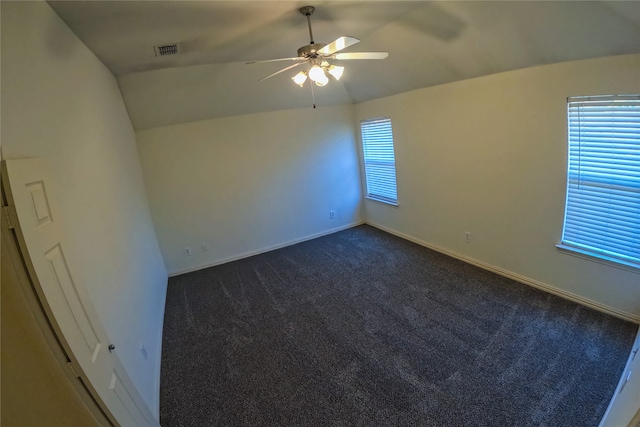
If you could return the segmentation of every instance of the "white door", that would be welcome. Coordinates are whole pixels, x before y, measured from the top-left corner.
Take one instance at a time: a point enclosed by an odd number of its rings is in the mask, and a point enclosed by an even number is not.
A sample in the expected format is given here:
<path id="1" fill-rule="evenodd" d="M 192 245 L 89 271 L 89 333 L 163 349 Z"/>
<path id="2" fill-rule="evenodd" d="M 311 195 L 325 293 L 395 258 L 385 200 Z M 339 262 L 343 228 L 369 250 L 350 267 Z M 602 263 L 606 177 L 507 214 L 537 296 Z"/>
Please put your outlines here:
<path id="1" fill-rule="evenodd" d="M 71 364 L 77 375 L 85 384 L 113 422 L 122 426 L 160 426 L 132 383 L 117 355 L 117 349 L 111 348 L 109 339 L 88 297 L 84 284 L 84 280 L 74 268 L 75 261 L 69 253 L 54 195 L 51 189 L 53 185 L 47 173 L 47 162 L 42 159 L 25 159 L 21 160 L 6 160 L 3 164 L 3 181 L 8 207 L 7 214 L 14 217 L 11 221 L 16 231 L 21 251 L 36 292 L 51 323 L 62 345 L 71 359 Z"/>
<path id="2" fill-rule="evenodd" d="M 638 333 L 626 366 L 616 390 L 601 422 L 599 427 L 617 427 L 621 426 L 636 427 L 640 427 L 640 330 Z"/>

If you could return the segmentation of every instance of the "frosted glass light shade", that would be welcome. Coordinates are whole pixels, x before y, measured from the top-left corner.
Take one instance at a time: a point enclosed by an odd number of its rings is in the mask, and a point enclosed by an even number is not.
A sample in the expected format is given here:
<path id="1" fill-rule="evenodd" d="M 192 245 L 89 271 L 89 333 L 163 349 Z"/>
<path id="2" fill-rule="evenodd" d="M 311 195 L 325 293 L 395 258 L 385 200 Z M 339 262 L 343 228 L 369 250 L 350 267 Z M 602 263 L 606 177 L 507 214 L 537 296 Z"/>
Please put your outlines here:
<path id="1" fill-rule="evenodd" d="M 304 84 L 307 79 L 307 74 L 303 71 L 301 71 L 293 77 L 292 78 L 293 81 L 301 87 L 303 87 Z"/>
<path id="2" fill-rule="evenodd" d="M 317 65 L 313 65 L 310 70 L 308 74 L 310 79 L 314 81 L 314 82 L 323 81 L 323 80 L 327 79 L 326 75 L 323 69 Z"/>
<path id="3" fill-rule="evenodd" d="M 315 84 L 318 86 L 324 86 L 329 82 L 329 78 L 323 73 L 320 77 L 319 79 L 315 80 Z"/>
<path id="4" fill-rule="evenodd" d="M 340 66 L 331 65 L 328 69 L 328 71 L 336 80 L 340 79 L 344 71 L 344 67 Z"/>

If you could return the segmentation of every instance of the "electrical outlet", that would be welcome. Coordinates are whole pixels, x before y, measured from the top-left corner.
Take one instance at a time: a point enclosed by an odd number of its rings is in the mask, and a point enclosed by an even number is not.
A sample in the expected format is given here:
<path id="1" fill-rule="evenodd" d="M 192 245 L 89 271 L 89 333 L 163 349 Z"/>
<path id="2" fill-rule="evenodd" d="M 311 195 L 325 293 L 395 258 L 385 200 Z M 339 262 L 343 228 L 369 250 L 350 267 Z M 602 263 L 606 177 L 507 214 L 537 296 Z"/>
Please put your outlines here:
<path id="1" fill-rule="evenodd" d="M 465 242 L 470 243 L 471 241 L 471 232 L 467 231 L 465 231 Z"/>
<path id="2" fill-rule="evenodd" d="M 209 248 L 207 244 L 206 243 L 202 243 L 202 250 L 205 252 L 209 250 Z"/>
<path id="3" fill-rule="evenodd" d="M 146 349 L 143 343 L 141 342 L 140 341 L 140 345 L 139 349 L 144 359 L 147 360 L 148 357 Z"/>
<path id="4" fill-rule="evenodd" d="M 191 256 L 192 252 L 190 247 L 185 247 L 184 250 L 184 255 L 187 256 Z"/>
<path id="5" fill-rule="evenodd" d="M 336 214 L 335 211 L 330 211 L 329 214 L 330 219 L 334 219 L 336 218 Z"/>

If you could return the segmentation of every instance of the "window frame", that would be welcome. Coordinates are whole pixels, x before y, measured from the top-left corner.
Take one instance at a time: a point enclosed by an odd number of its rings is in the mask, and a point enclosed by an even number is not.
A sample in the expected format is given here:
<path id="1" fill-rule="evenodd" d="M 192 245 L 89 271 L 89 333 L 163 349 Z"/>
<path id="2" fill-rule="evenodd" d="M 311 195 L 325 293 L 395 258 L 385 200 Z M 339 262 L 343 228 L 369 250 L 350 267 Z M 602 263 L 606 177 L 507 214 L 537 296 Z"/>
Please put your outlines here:
<path id="1" fill-rule="evenodd" d="M 393 206 L 398 207 L 397 172 L 395 156 L 395 141 L 393 135 L 393 128 L 391 118 L 386 116 L 384 117 L 378 117 L 360 120 L 360 130 L 363 172 L 365 184 L 365 198 L 369 200 L 382 203 Z M 381 123 L 379 122 L 388 123 L 389 128 L 388 132 L 391 139 L 391 153 L 393 160 L 390 164 L 393 168 L 393 181 L 392 185 L 395 198 L 370 192 L 371 184 L 370 186 L 371 180 L 369 175 L 367 172 L 367 145 L 365 128 L 366 124 Z"/>
<path id="2" fill-rule="evenodd" d="M 579 135 L 577 141 L 573 139 L 571 130 L 572 126 L 578 126 L 578 136 L 584 127 L 579 118 L 575 121 L 571 114 L 574 104 L 582 104 L 594 106 L 601 106 L 605 103 L 609 103 L 612 107 L 617 102 L 630 104 L 640 108 L 640 95 L 604 95 L 598 96 L 567 97 L 567 165 L 566 188 L 561 240 L 556 246 L 561 252 L 638 273 L 640 269 L 640 260 L 636 261 L 633 251 L 631 256 L 611 251 L 606 245 L 597 246 L 590 243 L 578 234 L 577 237 L 566 239 L 568 217 L 570 209 L 570 196 L 584 196 L 580 191 L 571 188 L 573 180 L 573 185 L 587 185 L 589 190 L 597 185 L 589 185 L 587 180 L 581 180 L 582 174 L 588 175 L 588 171 L 584 172 L 579 158 L 577 166 L 572 158 L 572 151 L 577 143 L 579 152 L 583 149 L 581 137 Z M 613 158 L 603 155 L 589 157 L 588 160 L 595 162 L 596 167 L 609 167 L 602 172 L 607 173 L 618 163 L 613 163 Z M 600 136 L 596 139 L 606 140 L 605 144 L 615 144 L 615 141 L 608 136 L 609 131 L 597 130 L 606 136 Z M 602 127 L 606 129 L 614 122 L 614 114 L 603 117 L 607 120 Z M 585 219 L 577 212 L 571 219 L 573 221 Z M 597 226 L 604 226 L 612 223 L 598 219 Z M 632 178 L 628 185 L 621 185 L 622 188 L 635 188 Z M 634 142 L 636 133 L 634 129 L 631 139 Z M 578 176 L 577 181 L 575 176 L 577 167 Z M 596 200 L 610 200 L 605 197 Z M 610 188 L 614 188 L 613 184 L 609 183 Z M 597 144 L 604 144 L 598 140 Z M 590 208 L 587 204 L 585 210 Z M 573 205 L 571 209 L 577 209 Z M 598 214 L 598 208 L 594 213 Z M 635 172 L 633 168 L 631 175 Z M 640 135 L 640 128 L 637 134 Z M 581 208 L 583 205 L 577 204 Z M 630 246 L 633 250 L 635 246 Z"/>

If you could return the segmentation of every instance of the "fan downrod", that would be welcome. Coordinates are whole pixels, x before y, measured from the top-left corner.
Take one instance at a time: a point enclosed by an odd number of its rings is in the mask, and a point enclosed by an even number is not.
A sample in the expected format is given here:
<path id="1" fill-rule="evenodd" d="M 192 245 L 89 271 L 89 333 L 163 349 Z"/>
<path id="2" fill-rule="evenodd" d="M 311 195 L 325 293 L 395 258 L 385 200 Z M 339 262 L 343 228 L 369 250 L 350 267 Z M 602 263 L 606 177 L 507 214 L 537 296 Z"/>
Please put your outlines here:
<path id="1" fill-rule="evenodd" d="M 310 16 L 314 13 L 315 9 L 315 7 L 311 6 L 304 6 L 299 9 L 301 14 L 302 14 L 306 17 L 309 31 L 310 41 L 310 45 L 313 45 L 314 43 L 313 35 L 311 25 Z"/>

